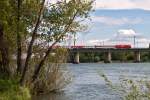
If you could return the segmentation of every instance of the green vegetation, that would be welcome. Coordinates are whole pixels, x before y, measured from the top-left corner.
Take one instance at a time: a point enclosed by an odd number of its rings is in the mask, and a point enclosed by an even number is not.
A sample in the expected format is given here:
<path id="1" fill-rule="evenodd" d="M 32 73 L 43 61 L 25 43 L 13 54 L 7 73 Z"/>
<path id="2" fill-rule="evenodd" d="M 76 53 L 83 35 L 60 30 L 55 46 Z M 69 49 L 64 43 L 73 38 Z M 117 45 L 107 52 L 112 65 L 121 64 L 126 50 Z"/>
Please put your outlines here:
<path id="1" fill-rule="evenodd" d="M 104 61 L 105 57 L 105 53 L 80 53 L 80 61 L 81 63 L 92 62 L 99 62 Z M 112 55 L 112 59 L 113 61 L 128 62 L 133 62 L 134 60 L 134 53 L 132 52 L 122 52 L 124 53 L 120 52 L 116 52 L 118 53 L 113 52 Z M 145 53 L 141 53 L 141 61 L 144 62 L 150 62 L 150 53 L 144 52 Z"/>
<path id="2" fill-rule="evenodd" d="M 38 78 L 36 82 L 34 82 L 34 86 L 32 82 L 33 87 L 31 87 L 31 90 L 32 94 L 38 94 L 42 93 L 43 95 L 43 93 L 56 92 L 60 91 L 68 85 L 72 80 L 72 76 L 70 72 L 69 72 L 67 67 L 65 63 L 67 59 L 67 54 L 68 56 L 67 50 L 63 48 L 58 48 L 51 54 L 50 54 L 46 61 L 46 63 L 42 69 L 41 68 L 41 73 L 40 73 Z M 35 60 L 38 60 L 38 58 L 34 58 L 34 61 L 35 62 L 36 62 Z"/>
<path id="3" fill-rule="evenodd" d="M 0 100 L 31 100 L 31 96 L 28 88 L 24 87 L 20 87 L 16 81 L 17 80 L 6 79 L 8 80 L 1 79 L 0 82 Z"/>
<path id="4" fill-rule="evenodd" d="M 143 80 L 141 79 L 142 80 L 137 80 L 122 78 L 120 78 L 120 82 L 119 83 L 114 85 L 107 77 L 107 76 L 101 73 L 99 73 L 102 78 L 104 78 L 105 81 L 107 86 L 111 88 L 109 89 L 111 89 L 118 93 L 118 95 L 120 95 L 122 99 L 123 100 L 150 100 L 150 84 L 148 80 L 148 79 Z"/>
<path id="5" fill-rule="evenodd" d="M 13 98 L 16 100 L 27 99 L 26 96 L 29 89 L 31 93 L 37 94 L 43 92 L 41 93 L 46 93 L 51 91 L 55 91 L 61 89 L 69 83 L 66 73 L 61 67 L 66 62 L 65 58 L 67 58 L 65 50 L 61 50 L 55 51 L 55 45 L 63 41 L 65 36 L 69 34 L 74 34 L 79 31 L 83 31 L 87 26 L 82 23 L 85 19 L 89 18 L 89 14 L 92 9 L 92 5 L 95 0 L 61 0 L 55 3 L 51 3 L 45 2 L 48 0 L 0 0 L 0 74 L 1 86 L 0 84 L 2 90 L 0 96 L 3 100 L 12 100 Z M 56 55 L 51 56 L 52 52 Z"/>

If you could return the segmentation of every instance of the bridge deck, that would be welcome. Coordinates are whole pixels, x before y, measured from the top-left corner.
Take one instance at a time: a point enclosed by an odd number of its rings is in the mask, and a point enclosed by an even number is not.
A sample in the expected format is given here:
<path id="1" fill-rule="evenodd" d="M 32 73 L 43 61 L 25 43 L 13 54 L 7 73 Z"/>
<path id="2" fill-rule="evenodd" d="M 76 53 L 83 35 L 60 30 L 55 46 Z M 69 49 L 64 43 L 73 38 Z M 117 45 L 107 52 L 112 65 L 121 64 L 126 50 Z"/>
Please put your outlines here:
<path id="1" fill-rule="evenodd" d="M 136 48 L 124 49 L 120 49 L 116 48 L 118 49 L 114 48 L 72 48 L 68 50 L 71 52 L 109 52 L 107 51 L 112 52 L 137 52 L 135 51 L 144 52 L 150 52 L 150 48 Z"/>

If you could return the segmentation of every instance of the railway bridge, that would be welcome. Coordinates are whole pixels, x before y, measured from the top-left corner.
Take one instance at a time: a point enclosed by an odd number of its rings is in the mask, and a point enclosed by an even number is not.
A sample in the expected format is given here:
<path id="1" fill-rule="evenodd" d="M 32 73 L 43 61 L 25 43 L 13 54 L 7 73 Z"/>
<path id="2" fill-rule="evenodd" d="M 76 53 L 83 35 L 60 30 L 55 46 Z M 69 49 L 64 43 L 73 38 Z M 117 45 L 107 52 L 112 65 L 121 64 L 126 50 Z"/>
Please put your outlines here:
<path id="1" fill-rule="evenodd" d="M 70 53 L 75 55 L 73 61 L 75 63 L 80 63 L 80 58 L 79 60 L 80 56 L 80 53 L 89 52 L 100 52 L 105 53 L 105 61 L 103 62 L 107 63 L 111 63 L 112 61 L 112 57 L 111 56 L 112 52 L 134 52 L 134 62 L 141 62 L 141 54 L 140 56 L 141 52 L 150 52 L 150 48 L 69 48 L 69 51 Z"/>

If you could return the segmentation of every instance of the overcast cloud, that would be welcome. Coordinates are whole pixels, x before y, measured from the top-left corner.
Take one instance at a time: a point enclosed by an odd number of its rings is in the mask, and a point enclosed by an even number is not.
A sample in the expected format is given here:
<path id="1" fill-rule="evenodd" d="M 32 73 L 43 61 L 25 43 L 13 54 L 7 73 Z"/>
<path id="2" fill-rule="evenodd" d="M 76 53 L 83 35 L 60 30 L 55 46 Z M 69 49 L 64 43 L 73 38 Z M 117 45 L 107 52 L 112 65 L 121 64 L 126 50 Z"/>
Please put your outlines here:
<path id="1" fill-rule="evenodd" d="M 120 18 L 115 18 L 104 16 L 93 16 L 92 19 L 92 21 L 102 23 L 100 24 L 111 25 L 120 25 L 131 24 L 135 25 L 133 24 L 138 24 L 142 22 L 143 20 L 140 18 L 131 19 L 129 18 L 124 17 Z"/>
<path id="2" fill-rule="evenodd" d="M 137 9 L 150 10 L 150 0 L 96 0 L 95 8 L 98 9 Z"/>

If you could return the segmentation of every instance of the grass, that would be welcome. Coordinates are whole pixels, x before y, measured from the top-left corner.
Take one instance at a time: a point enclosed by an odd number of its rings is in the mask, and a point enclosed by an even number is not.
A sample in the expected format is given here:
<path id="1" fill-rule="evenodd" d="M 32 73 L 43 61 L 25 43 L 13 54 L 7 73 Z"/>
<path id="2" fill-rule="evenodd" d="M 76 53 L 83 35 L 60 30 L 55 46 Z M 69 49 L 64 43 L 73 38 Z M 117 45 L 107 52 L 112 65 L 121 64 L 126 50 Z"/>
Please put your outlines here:
<path id="1" fill-rule="evenodd" d="M 72 80 L 71 73 L 69 72 L 67 67 L 65 63 L 67 59 L 67 50 L 63 48 L 57 48 L 59 49 L 55 50 L 54 54 L 50 54 L 42 68 L 38 76 L 37 80 L 33 83 L 31 82 L 33 73 L 34 71 L 34 66 L 41 60 L 37 57 L 34 57 L 36 58 L 31 60 L 33 60 L 30 65 L 31 66 L 27 74 L 26 79 L 25 86 L 28 86 L 26 87 L 22 87 L 19 85 L 17 77 L 15 76 L 16 79 L 4 79 L 0 78 L 0 100 L 31 100 L 31 94 L 34 95 L 42 94 L 52 92 L 59 92 L 63 90 Z"/>
<path id="2" fill-rule="evenodd" d="M 106 75 L 100 72 L 99 71 L 99 75 L 103 78 L 106 83 L 106 85 L 116 92 L 121 95 L 122 100 L 150 100 L 150 81 L 147 80 L 149 79 L 140 80 L 136 80 L 124 78 L 121 78 L 118 84 L 116 85 L 115 85 L 108 79 Z"/>
<path id="3" fill-rule="evenodd" d="M 31 96 L 28 88 L 19 86 L 16 80 L 10 80 L 12 79 L 5 80 L 7 79 L 3 80 L 5 79 L 0 79 L 0 100 L 31 100 Z"/>

